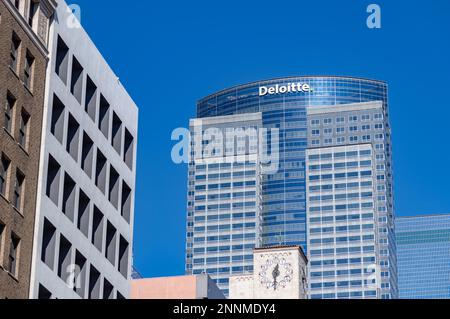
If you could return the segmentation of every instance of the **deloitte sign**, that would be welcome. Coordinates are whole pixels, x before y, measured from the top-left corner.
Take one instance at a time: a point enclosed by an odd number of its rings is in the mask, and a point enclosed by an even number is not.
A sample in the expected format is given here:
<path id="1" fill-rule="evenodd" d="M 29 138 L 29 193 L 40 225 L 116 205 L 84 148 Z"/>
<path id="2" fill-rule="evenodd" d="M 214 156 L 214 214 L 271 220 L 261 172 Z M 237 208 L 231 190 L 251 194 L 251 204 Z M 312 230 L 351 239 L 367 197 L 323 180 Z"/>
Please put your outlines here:
<path id="1" fill-rule="evenodd" d="M 291 83 L 284 85 L 280 85 L 278 84 L 274 86 L 261 86 L 259 89 L 259 96 L 273 95 L 289 93 L 294 93 L 313 92 L 313 90 L 310 86 L 309 84 L 303 83 Z"/>

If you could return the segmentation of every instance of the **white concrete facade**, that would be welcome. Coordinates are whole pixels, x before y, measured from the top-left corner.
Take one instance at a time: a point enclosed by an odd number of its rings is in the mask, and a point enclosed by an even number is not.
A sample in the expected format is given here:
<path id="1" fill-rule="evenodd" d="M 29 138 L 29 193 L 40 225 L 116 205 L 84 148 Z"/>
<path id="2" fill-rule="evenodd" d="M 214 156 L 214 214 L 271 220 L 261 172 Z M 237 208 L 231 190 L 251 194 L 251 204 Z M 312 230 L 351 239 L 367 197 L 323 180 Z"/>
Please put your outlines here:
<path id="1" fill-rule="evenodd" d="M 229 283 L 230 295 L 230 299 L 307 299 L 307 259 L 300 246 L 292 246 L 290 247 L 272 247 L 255 249 L 254 254 L 254 272 L 250 275 L 232 276 Z"/>
<path id="2" fill-rule="evenodd" d="M 104 299 L 128 298 L 130 290 L 132 242 L 133 238 L 134 204 L 138 118 L 138 109 L 83 28 L 77 27 L 73 16 L 65 1 L 59 1 L 49 36 L 50 60 L 47 73 L 47 87 L 43 127 L 43 134 L 34 242 L 30 298 L 76 299 L 81 298 Z"/>

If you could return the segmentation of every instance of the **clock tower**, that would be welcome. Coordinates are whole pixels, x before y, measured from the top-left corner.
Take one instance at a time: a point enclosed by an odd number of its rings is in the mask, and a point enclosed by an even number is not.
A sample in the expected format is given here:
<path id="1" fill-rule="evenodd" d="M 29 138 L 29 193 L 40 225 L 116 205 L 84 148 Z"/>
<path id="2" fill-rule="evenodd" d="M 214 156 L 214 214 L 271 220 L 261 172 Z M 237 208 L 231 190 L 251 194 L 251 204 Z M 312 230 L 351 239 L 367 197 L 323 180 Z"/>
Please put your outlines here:
<path id="1" fill-rule="evenodd" d="M 254 269 L 253 274 L 241 276 L 234 276 L 230 278 L 230 299 L 240 298 L 243 299 L 307 299 L 307 273 L 306 269 L 307 265 L 307 259 L 300 246 L 282 246 L 277 247 L 258 248 L 254 250 Z"/>

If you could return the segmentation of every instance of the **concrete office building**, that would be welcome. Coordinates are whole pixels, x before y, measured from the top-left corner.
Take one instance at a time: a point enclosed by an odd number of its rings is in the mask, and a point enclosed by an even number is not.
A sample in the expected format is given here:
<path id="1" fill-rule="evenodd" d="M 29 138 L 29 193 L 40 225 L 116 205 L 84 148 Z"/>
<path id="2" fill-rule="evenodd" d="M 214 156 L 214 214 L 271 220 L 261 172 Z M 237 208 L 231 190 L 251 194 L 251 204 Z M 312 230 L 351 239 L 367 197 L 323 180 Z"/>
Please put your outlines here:
<path id="1" fill-rule="evenodd" d="M 70 9 L 62 0 L 58 0 L 54 22 L 50 29 L 49 45 L 51 62 L 47 70 L 46 90 L 43 127 L 43 146 L 41 151 L 39 184 L 37 194 L 37 210 L 34 239 L 30 297 L 67 299 L 128 298 L 130 292 L 131 262 L 136 161 L 136 148 L 138 113 L 136 106 L 84 30 L 77 23 Z"/>
<path id="2" fill-rule="evenodd" d="M 239 146 L 241 156 L 235 156 L 238 152 L 229 152 L 227 142 L 231 141 L 233 150 L 235 134 L 226 134 L 232 129 L 255 129 L 252 141 L 256 141 L 257 128 L 261 127 L 261 113 L 252 113 L 239 116 L 226 116 L 191 120 L 190 126 L 192 134 L 192 149 L 198 152 L 191 158 L 189 186 L 189 200 L 195 213 L 189 214 L 188 221 L 189 225 L 194 225 L 194 235 L 189 239 L 192 243 L 191 252 L 192 274 L 196 275 L 206 272 L 214 279 L 227 296 L 228 279 L 230 272 L 237 275 L 253 271 L 253 248 L 260 246 L 260 209 L 259 200 L 261 192 L 261 178 L 258 147 L 256 143 Z M 214 150 L 200 149 L 196 150 L 196 146 L 207 146 L 203 139 L 203 135 L 210 130 L 220 134 L 219 143 L 224 146 L 225 152 Z"/>
<path id="3" fill-rule="evenodd" d="M 349 77 L 306 77 L 283 78 L 246 84 L 224 90 L 201 99 L 197 105 L 197 118 L 201 119 L 261 112 L 263 128 L 279 128 L 279 166 L 277 172 L 261 175 L 260 212 L 260 233 L 256 235 L 255 244 L 264 247 L 287 245 L 300 245 L 314 263 L 310 270 L 314 276 L 314 290 L 310 293 L 316 298 L 397 298 L 397 281 L 392 185 L 391 146 L 387 92 L 387 84 L 380 81 Z M 365 198 L 353 203 L 353 198 L 342 199 L 340 193 L 336 199 L 353 205 L 335 207 L 327 214 L 331 216 L 339 209 L 339 215 L 353 215 L 372 214 L 371 221 L 373 238 L 370 244 L 365 244 L 366 234 L 355 228 L 341 229 L 342 224 L 327 219 L 326 225 L 321 222 L 308 223 L 310 218 L 315 218 L 307 208 L 307 204 L 314 210 L 322 206 L 329 206 L 330 197 L 335 195 L 333 191 L 312 204 L 308 202 L 309 190 L 308 186 L 309 178 L 316 178 L 313 169 L 307 172 L 307 167 L 312 164 L 307 162 L 308 151 L 313 149 L 365 145 L 372 149 L 373 157 L 370 161 L 373 178 L 371 189 L 372 208 L 364 207 L 355 210 L 356 204 L 366 204 Z M 354 289 L 359 282 L 352 282 L 354 288 L 341 290 L 324 290 L 319 284 L 336 285 L 346 281 L 336 269 L 322 270 L 325 263 L 318 265 L 317 262 L 350 258 L 349 253 L 341 255 L 345 248 L 349 249 L 355 243 L 363 249 L 373 249 L 370 265 L 366 262 L 369 257 L 361 250 L 357 257 L 351 258 L 355 264 L 344 267 L 358 268 L 362 275 L 375 269 L 379 279 L 375 293 Z M 198 267 L 195 262 L 199 254 L 194 249 L 196 237 L 208 237 L 214 235 L 207 230 L 199 236 L 196 206 L 209 206 L 208 200 L 200 205 L 196 199 L 198 190 L 189 188 L 186 259 L 186 270 L 188 274 L 201 271 L 209 273 L 207 262 Z M 316 238 L 308 231 L 308 227 L 325 229 L 321 237 L 327 237 L 328 243 L 318 243 Z M 231 246 L 227 237 L 214 243 L 217 248 Z M 223 269 L 222 276 L 234 275 L 233 267 L 239 265 L 238 260 L 228 269 Z M 189 173 L 190 187 L 198 168 L 191 165 Z M 341 237 L 352 237 L 352 243 L 338 243 Z M 342 174 L 328 168 L 330 163 L 324 163 L 328 171 L 326 175 Z M 201 257 L 207 259 L 213 256 L 209 251 Z M 226 292 L 227 283 L 225 279 L 221 288 Z M 223 214 L 231 213 L 225 210 Z M 347 176 L 343 180 L 347 183 Z"/>
<path id="4" fill-rule="evenodd" d="M 440 215 L 426 215 L 396 218 L 396 232 L 397 246 L 399 297 L 402 299 L 450 299 L 450 214 L 444 214 Z"/>
<path id="5" fill-rule="evenodd" d="M 33 236 L 36 206 L 36 190 L 38 186 L 38 175 L 45 87 L 45 81 L 48 53 L 48 30 L 55 7 L 55 1 L 20 1 L 0 0 L 0 91 L 1 109 L 0 154 L 1 158 L 0 167 L 0 298 L 19 299 L 28 298 L 29 292 Z"/>

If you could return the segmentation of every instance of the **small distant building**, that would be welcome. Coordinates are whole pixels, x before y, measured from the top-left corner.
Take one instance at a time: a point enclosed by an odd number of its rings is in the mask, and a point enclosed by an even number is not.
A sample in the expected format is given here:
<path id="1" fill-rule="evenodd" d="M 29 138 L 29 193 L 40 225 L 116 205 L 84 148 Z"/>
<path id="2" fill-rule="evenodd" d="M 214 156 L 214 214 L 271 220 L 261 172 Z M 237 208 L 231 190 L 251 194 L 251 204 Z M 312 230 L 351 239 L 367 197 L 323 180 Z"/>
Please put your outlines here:
<path id="1" fill-rule="evenodd" d="M 212 279 L 206 274 L 201 274 L 199 275 L 193 275 L 169 277 L 154 278 L 131 280 L 131 299 L 225 299 L 225 297 Z"/>
<path id="2" fill-rule="evenodd" d="M 229 299 L 307 299 L 307 259 L 301 247 L 299 246 L 282 246 L 278 247 L 258 248 L 254 250 L 254 273 L 246 275 L 231 276 L 229 283 Z"/>

